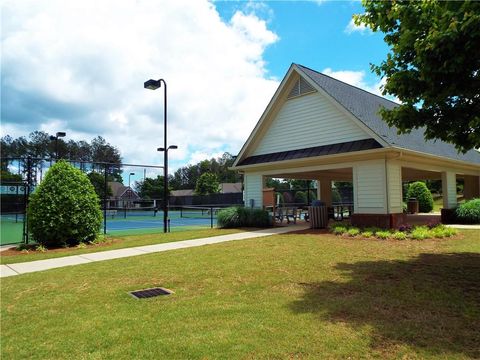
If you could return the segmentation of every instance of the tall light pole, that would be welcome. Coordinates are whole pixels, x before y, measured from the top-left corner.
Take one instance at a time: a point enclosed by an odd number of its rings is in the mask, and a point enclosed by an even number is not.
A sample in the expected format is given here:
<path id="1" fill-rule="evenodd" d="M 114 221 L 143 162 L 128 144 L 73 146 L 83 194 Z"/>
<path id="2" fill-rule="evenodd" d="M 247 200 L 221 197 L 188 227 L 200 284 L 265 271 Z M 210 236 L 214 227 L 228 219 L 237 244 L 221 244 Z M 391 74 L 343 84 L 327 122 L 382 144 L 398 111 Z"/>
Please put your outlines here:
<path id="1" fill-rule="evenodd" d="M 66 136 L 66 132 L 57 132 L 55 136 L 51 135 L 50 138 L 51 141 L 55 140 L 55 157 L 57 161 L 59 157 L 58 154 L 58 138 L 60 137 L 64 137 Z"/>
<path id="2" fill-rule="evenodd" d="M 168 215 L 168 150 L 172 149 L 176 149 L 179 147 L 176 145 L 171 145 L 166 148 L 161 147 L 156 149 L 158 150 L 156 151 L 163 152 L 164 152 L 164 210 L 163 208 L 164 216 L 164 233 L 168 232 L 167 231 Z"/>
<path id="3" fill-rule="evenodd" d="M 168 150 L 167 145 L 167 85 L 164 79 L 155 80 L 151 79 L 143 83 L 145 89 L 155 90 L 161 87 L 162 83 L 164 87 L 164 145 L 163 149 Z M 165 151 L 164 152 L 164 199 L 163 204 L 164 226 L 164 233 L 168 232 L 167 231 L 168 213 L 168 168 L 167 170 L 168 162 L 168 151 Z"/>
<path id="4" fill-rule="evenodd" d="M 130 172 L 129 174 L 129 178 L 128 185 L 130 189 L 130 184 L 131 184 L 130 180 L 132 175 L 136 175 L 135 174 L 134 172 Z"/>

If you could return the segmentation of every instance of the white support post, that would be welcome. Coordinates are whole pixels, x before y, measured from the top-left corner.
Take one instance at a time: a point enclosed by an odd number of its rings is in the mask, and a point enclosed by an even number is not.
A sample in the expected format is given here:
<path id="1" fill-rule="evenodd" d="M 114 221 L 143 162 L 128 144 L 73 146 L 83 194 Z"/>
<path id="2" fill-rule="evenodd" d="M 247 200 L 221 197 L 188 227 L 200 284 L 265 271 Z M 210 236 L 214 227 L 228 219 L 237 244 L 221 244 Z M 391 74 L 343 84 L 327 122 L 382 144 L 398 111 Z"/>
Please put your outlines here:
<path id="1" fill-rule="evenodd" d="M 263 192 L 264 176 L 261 174 L 251 174 L 245 173 L 244 178 L 244 186 L 245 200 L 244 198 L 245 207 L 250 207 L 253 205 L 254 208 L 263 208 Z"/>
<path id="2" fill-rule="evenodd" d="M 446 172 L 442 172 L 442 182 L 443 204 L 443 208 L 447 209 L 451 209 L 457 207 L 456 188 L 456 173 L 448 171 Z"/>

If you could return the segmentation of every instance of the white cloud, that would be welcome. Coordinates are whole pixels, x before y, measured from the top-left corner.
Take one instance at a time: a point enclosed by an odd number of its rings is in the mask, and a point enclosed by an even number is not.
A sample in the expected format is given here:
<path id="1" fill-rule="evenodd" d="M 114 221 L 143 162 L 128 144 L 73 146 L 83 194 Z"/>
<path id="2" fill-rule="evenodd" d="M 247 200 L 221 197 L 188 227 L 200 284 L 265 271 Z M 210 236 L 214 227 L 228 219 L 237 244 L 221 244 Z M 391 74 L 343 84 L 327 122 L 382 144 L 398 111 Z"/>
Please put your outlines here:
<path id="1" fill-rule="evenodd" d="M 382 96 L 381 87 L 386 81 L 382 79 L 372 84 L 368 84 L 365 79 L 365 71 L 359 71 L 343 70 L 335 71 L 330 68 L 326 68 L 321 72 L 334 78 L 342 81 L 351 85 L 358 87 L 374 94 Z"/>
<path id="2" fill-rule="evenodd" d="M 355 24 L 353 19 L 351 19 L 344 31 L 345 33 L 350 34 L 354 33 L 354 32 L 362 34 L 362 35 L 367 34 L 373 34 L 373 33 L 370 28 L 363 24 L 357 25 Z"/>
<path id="3" fill-rule="evenodd" d="M 143 89 L 143 82 L 150 78 L 165 78 L 168 86 L 168 131 L 169 143 L 178 145 L 179 149 L 171 152 L 172 168 L 184 165 L 204 154 L 209 158 L 225 151 L 236 153 L 248 136 L 278 85 L 266 72 L 263 56 L 266 47 L 278 41 L 278 36 L 267 28 L 267 23 L 254 14 L 237 11 L 229 22 L 223 21 L 212 3 L 201 1 L 134 1 L 95 0 L 72 1 L 55 0 L 47 1 L 11 1 L 3 2 L 2 31 L 2 135 L 20 136 L 39 129 L 50 132 L 67 131 L 67 138 L 88 140 L 100 134 L 120 149 L 125 161 L 148 164 L 161 162 L 155 149 L 163 144 L 163 88 L 153 91 Z"/>

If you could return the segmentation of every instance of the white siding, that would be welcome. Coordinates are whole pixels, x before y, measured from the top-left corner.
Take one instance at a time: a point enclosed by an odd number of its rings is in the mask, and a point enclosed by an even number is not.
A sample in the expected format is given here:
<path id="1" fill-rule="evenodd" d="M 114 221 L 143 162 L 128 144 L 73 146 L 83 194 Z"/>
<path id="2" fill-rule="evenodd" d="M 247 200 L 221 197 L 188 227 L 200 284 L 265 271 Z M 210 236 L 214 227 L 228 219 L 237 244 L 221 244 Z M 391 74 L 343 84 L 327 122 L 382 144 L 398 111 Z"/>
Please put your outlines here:
<path id="1" fill-rule="evenodd" d="M 244 176 L 245 206 L 250 208 L 250 200 L 253 199 L 254 201 L 254 207 L 259 208 L 263 207 L 263 176 L 258 174 L 250 174 L 246 173 Z"/>
<path id="2" fill-rule="evenodd" d="M 355 209 L 355 213 L 364 214 L 383 214 L 387 213 L 386 208 L 386 190 L 385 167 L 384 160 L 380 160 L 376 161 L 372 161 L 359 163 L 353 167 L 354 185 Z"/>
<path id="3" fill-rule="evenodd" d="M 398 164 L 390 162 L 387 162 L 387 175 L 388 197 L 389 213 L 403 213 L 402 184 L 402 177 L 401 166 Z"/>
<path id="4" fill-rule="evenodd" d="M 315 93 L 288 100 L 284 103 L 256 148 L 251 155 L 257 155 L 289 150 L 291 150 L 371 138 L 371 137 L 331 103 L 332 102 L 320 94 Z"/>

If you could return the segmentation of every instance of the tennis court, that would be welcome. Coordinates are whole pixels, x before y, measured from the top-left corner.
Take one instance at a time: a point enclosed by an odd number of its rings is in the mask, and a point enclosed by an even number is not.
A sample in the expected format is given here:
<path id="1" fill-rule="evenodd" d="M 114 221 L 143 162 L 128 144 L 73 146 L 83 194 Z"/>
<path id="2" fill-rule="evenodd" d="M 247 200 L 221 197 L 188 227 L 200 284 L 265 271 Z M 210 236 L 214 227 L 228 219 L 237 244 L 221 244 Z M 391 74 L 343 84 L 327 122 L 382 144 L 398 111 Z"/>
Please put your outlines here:
<path id="1" fill-rule="evenodd" d="M 0 217 L 0 245 L 3 245 L 21 243 L 23 240 L 23 214 L 2 214 Z"/>
<path id="2" fill-rule="evenodd" d="M 163 211 L 157 211 L 153 208 L 144 209 L 138 208 L 122 209 L 111 209 L 107 210 L 106 223 L 107 234 L 137 234 L 163 231 Z M 198 228 L 212 227 L 216 226 L 216 219 L 219 208 L 209 207 L 178 207 L 170 210 L 168 214 L 169 220 L 170 231 L 183 231 Z"/>
<path id="3" fill-rule="evenodd" d="M 152 207 L 150 208 L 120 208 L 116 209 L 112 208 L 106 211 L 106 233 L 110 235 L 130 235 L 163 232 L 163 211 L 158 211 Z M 208 207 L 177 207 L 171 209 L 168 214 L 169 220 L 169 230 L 173 232 L 191 230 L 203 228 L 215 227 L 217 222 L 217 214 L 220 208 Z M 13 244 L 21 243 L 23 240 L 23 214 L 2 214 L 0 224 L 0 245 Z M 105 222 L 102 222 L 101 234 L 104 232 L 103 226 Z"/>

